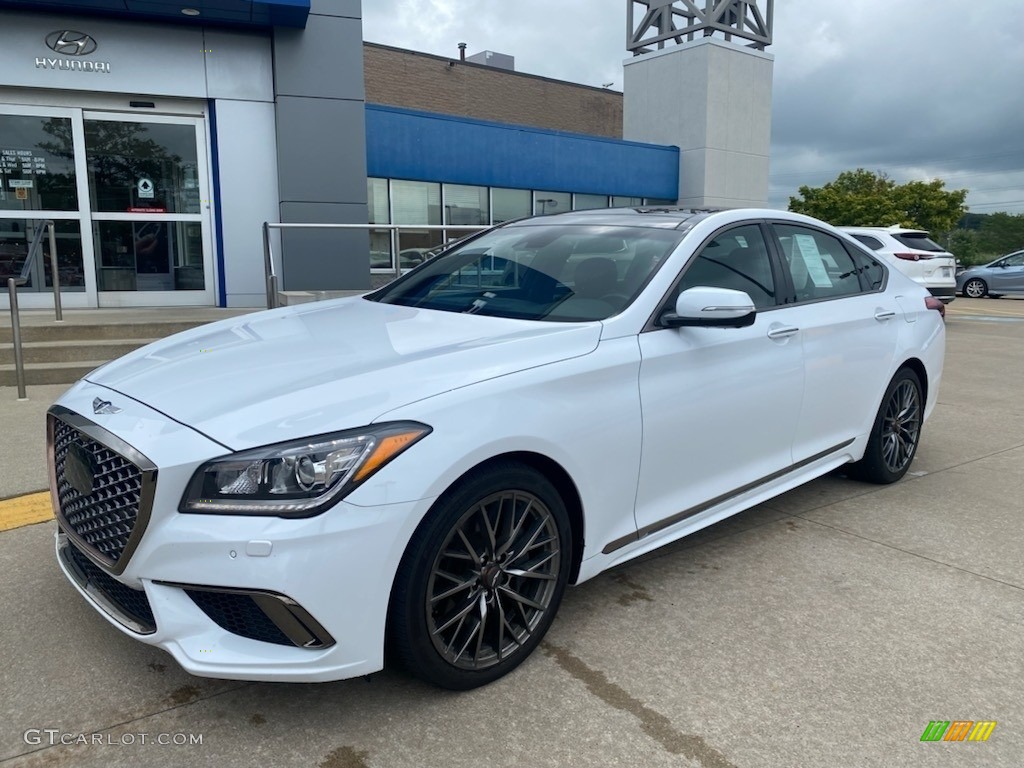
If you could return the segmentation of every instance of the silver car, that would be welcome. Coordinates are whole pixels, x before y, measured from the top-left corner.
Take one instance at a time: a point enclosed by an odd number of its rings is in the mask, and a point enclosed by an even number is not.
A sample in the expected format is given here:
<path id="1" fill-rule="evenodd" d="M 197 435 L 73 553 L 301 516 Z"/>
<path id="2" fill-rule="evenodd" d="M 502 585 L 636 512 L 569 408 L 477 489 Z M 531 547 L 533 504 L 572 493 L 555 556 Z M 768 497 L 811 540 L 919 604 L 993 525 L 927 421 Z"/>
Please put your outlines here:
<path id="1" fill-rule="evenodd" d="M 997 298 L 1005 294 L 1024 294 L 1024 249 L 1002 257 L 986 265 L 969 268 L 957 276 L 957 292 L 968 298 L 981 298 L 986 296 Z"/>

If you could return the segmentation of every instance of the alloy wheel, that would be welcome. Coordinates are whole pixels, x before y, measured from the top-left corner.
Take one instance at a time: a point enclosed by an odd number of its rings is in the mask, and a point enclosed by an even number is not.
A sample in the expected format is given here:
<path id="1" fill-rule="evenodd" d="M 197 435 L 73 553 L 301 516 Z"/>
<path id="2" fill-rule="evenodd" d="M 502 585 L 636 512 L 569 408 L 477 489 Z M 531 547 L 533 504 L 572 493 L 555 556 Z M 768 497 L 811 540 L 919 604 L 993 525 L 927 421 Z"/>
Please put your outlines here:
<path id="1" fill-rule="evenodd" d="M 552 513 L 539 497 L 523 490 L 508 490 L 490 495 L 466 511 L 448 533 L 434 561 L 427 584 L 425 609 L 429 634 L 436 650 L 450 664 L 466 670 L 484 670 L 509 658 L 527 643 L 549 610 L 556 592 L 562 557 L 557 523 Z"/>
<path id="2" fill-rule="evenodd" d="M 920 396 L 917 388 L 911 380 L 903 380 L 893 391 L 886 407 L 881 433 L 883 461 L 890 472 L 899 472 L 905 468 L 913 458 L 920 432 L 921 422 Z"/>
<path id="3" fill-rule="evenodd" d="M 985 283 L 978 279 L 970 279 L 964 286 L 963 291 L 966 296 L 972 298 L 980 298 L 984 297 L 987 291 Z"/>

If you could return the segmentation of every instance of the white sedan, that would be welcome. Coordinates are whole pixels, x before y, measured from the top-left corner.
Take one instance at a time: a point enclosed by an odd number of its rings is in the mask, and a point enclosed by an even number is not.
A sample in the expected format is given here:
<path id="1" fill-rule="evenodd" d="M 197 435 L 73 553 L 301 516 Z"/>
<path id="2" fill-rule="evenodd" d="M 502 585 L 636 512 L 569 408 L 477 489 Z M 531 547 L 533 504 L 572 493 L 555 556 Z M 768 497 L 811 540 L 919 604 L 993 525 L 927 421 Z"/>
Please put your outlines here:
<path id="1" fill-rule="evenodd" d="M 534 650 L 555 617 L 564 589 L 840 467 L 870 482 L 891 483 L 906 474 L 937 396 L 945 350 L 939 300 L 845 235 L 814 219 L 772 210 L 708 212 L 642 208 L 583 211 L 523 220 L 476 235 L 372 294 L 233 318 L 161 340 L 89 374 L 51 408 L 48 422 L 51 487 L 58 522 L 57 559 L 71 582 L 116 628 L 166 650 L 193 675 L 250 680 L 325 681 L 364 675 L 383 668 L 386 646 L 411 672 L 443 687 L 466 690 L 507 674 Z"/>

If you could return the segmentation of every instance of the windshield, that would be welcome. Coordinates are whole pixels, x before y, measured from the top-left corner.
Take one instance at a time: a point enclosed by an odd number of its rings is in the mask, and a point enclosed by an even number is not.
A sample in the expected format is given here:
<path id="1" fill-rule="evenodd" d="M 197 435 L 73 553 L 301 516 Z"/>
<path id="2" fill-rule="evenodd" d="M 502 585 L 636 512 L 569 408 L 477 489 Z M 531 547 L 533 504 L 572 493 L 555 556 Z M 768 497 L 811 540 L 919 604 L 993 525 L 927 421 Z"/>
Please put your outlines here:
<path id="1" fill-rule="evenodd" d="M 630 304 L 684 234 L 680 231 L 637 227 L 546 225 L 500 227 L 435 258 L 368 297 L 376 301 L 428 309 L 522 319 L 568 322 L 601 320 L 618 313 Z"/>

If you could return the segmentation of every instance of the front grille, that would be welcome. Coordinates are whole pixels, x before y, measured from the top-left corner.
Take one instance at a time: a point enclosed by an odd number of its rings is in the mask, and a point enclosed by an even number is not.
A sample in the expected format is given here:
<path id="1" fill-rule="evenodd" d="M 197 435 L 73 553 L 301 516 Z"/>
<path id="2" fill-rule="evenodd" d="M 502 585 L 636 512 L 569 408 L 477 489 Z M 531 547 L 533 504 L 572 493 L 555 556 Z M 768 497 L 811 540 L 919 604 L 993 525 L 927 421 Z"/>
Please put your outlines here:
<path id="1" fill-rule="evenodd" d="M 103 434 L 109 437 L 109 442 L 120 444 L 119 440 L 74 414 L 77 427 L 51 414 L 54 486 L 58 504 L 58 516 L 64 529 L 69 532 L 80 546 L 86 547 L 117 572 L 123 570 L 122 559 L 141 519 L 148 518 L 147 501 L 152 499 L 152 489 L 147 487 L 153 480 L 155 473 L 135 463 L 116 450 L 90 436 L 85 430 Z M 124 446 L 126 452 L 134 452 L 130 447 Z"/>
<path id="2" fill-rule="evenodd" d="M 109 601 L 120 615 L 114 618 L 128 618 L 138 626 L 132 628 L 145 633 L 153 633 L 156 628 L 155 619 L 145 592 L 128 587 L 115 579 L 93 563 L 88 556 L 77 549 L 74 545 L 68 544 L 61 551 L 72 568 L 81 586 L 87 590 L 97 592 Z"/>
<path id="3" fill-rule="evenodd" d="M 282 645 L 295 645 L 255 602 L 250 594 L 239 592 L 217 592 L 186 589 L 186 593 L 208 617 L 221 627 L 231 633 L 255 640 Z"/>

